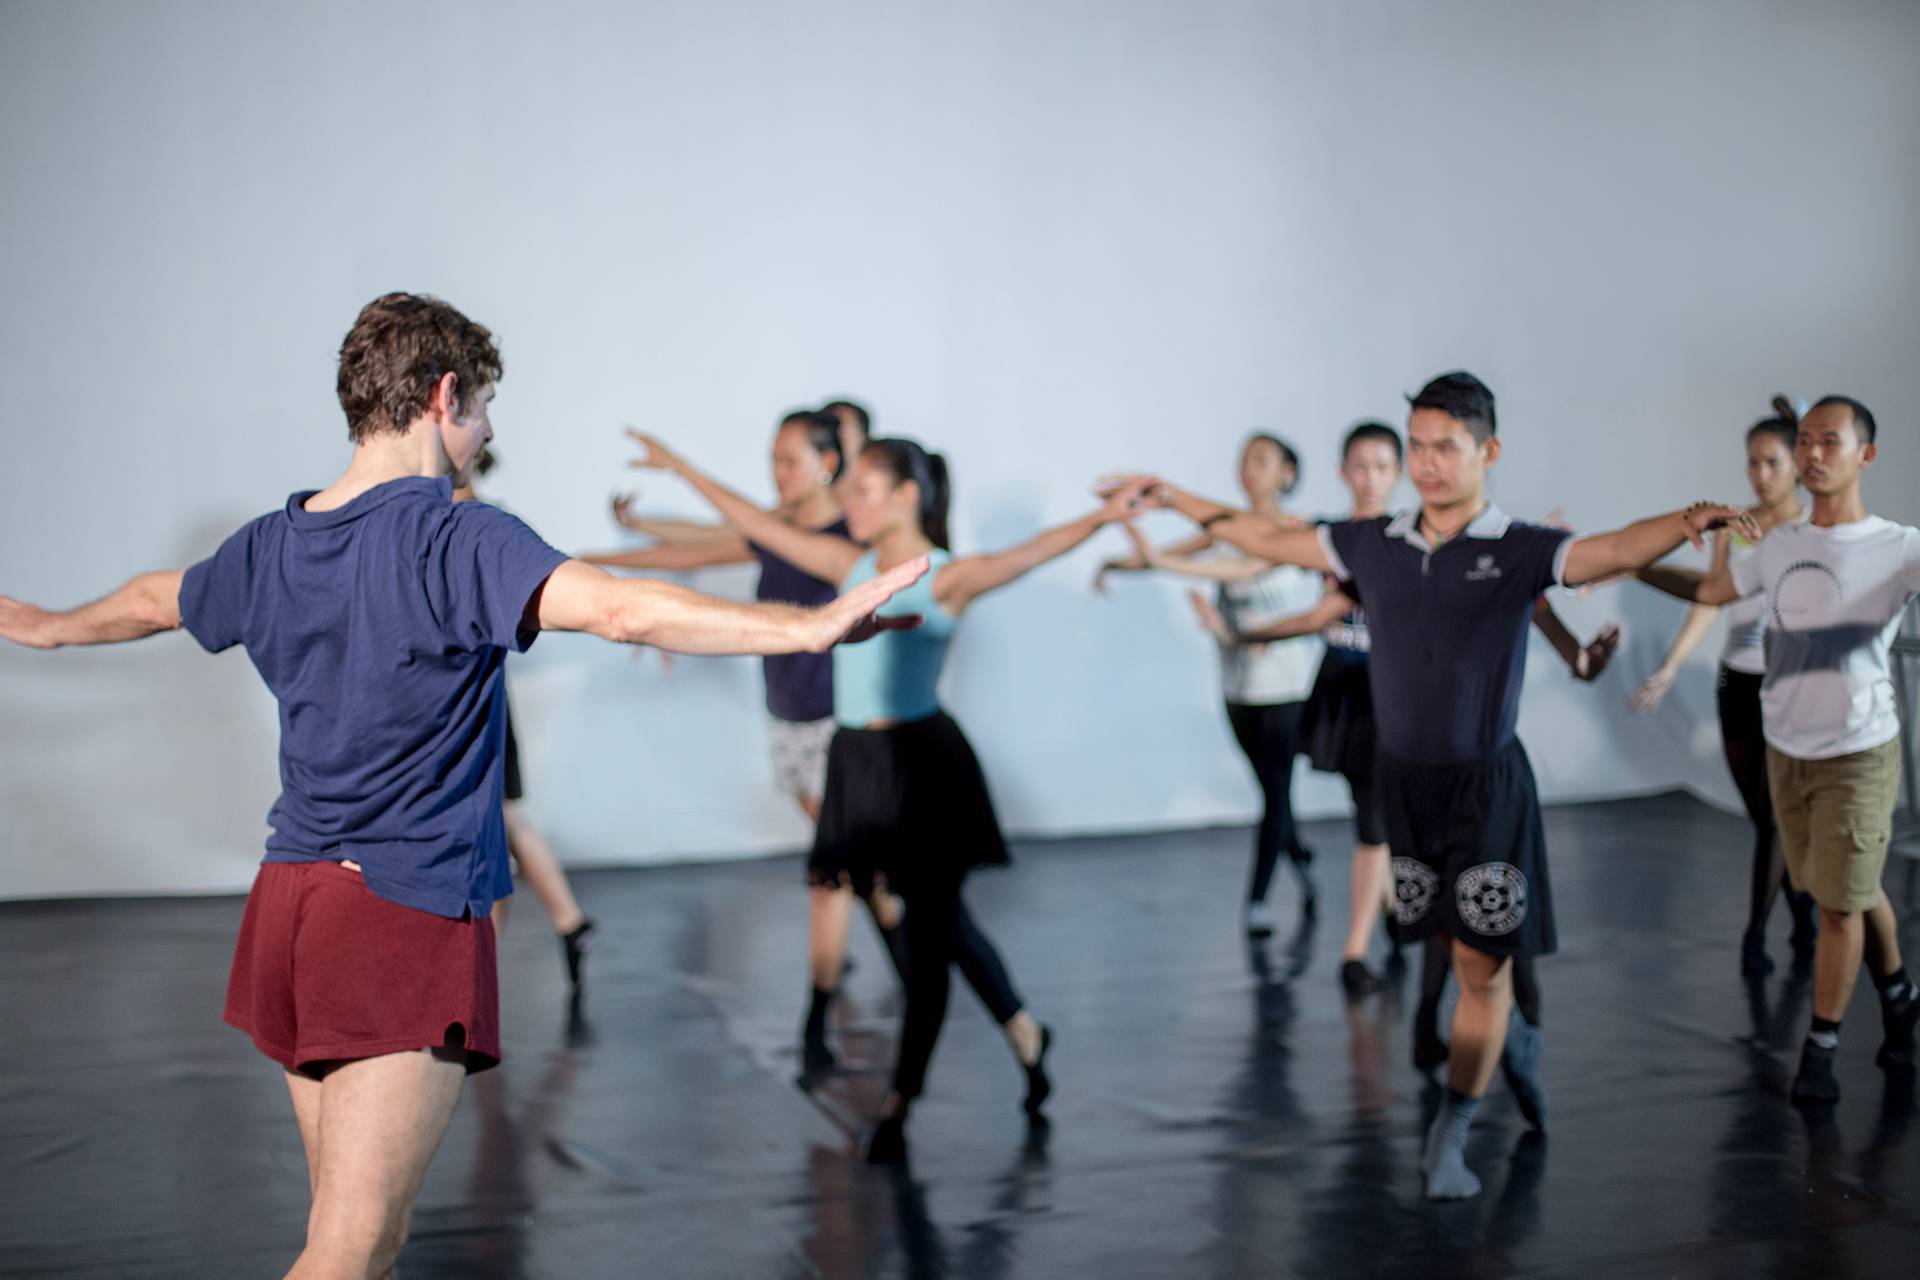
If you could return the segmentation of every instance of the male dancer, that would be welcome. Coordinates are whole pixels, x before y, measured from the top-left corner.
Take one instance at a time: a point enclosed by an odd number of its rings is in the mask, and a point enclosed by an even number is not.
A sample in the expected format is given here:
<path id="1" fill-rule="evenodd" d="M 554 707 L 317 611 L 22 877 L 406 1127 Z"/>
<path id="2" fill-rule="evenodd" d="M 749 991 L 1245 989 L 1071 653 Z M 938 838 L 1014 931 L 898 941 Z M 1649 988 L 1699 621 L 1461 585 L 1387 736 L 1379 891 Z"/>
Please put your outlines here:
<path id="1" fill-rule="evenodd" d="M 540 630 L 570 630 L 700 654 L 816 651 L 914 620 L 875 620 L 872 610 L 927 570 L 922 557 L 818 610 L 722 602 L 660 581 L 618 579 L 557 553 L 517 519 L 487 504 L 451 501 L 493 433 L 488 406 L 503 368 L 489 331 L 438 299 L 391 293 L 364 307 L 341 348 L 336 388 L 355 448 L 348 470 L 324 490 L 294 494 L 281 509 L 252 521 L 192 569 L 143 574 L 96 603 L 57 613 L 0 596 L 0 637 L 36 648 L 128 641 L 184 626 L 210 652 L 241 644 L 280 704 L 282 793 L 269 816 L 268 854 L 246 902 L 225 1016 L 284 1068 L 307 1157 L 312 1200 L 306 1244 L 290 1276 L 387 1276 L 406 1235 L 412 1202 L 468 1073 L 499 1061 L 497 982 L 490 905 L 511 891 L 502 809 L 505 654 L 528 648 Z"/>
<path id="2" fill-rule="evenodd" d="M 1770 785 L 1784 860 L 1794 889 L 1811 894 L 1820 908 L 1811 1025 L 1790 1094 L 1797 1104 L 1832 1103 L 1840 1096 L 1833 1065 L 1841 1022 L 1864 957 L 1880 996 L 1884 1038 L 1875 1061 L 1886 1070 L 1912 1070 L 1920 996 L 1902 964 L 1894 912 L 1881 883 L 1899 787 L 1900 731 L 1888 657 L 1903 613 L 1920 588 L 1920 531 L 1869 515 L 1862 494 L 1862 475 L 1877 457 L 1875 419 L 1859 401 L 1838 394 L 1821 399 L 1800 422 L 1795 449 L 1802 482 L 1814 498 L 1810 521 L 1772 528 L 1747 561 L 1709 575 L 1659 566 L 1639 571 L 1642 581 L 1684 599 L 1714 606 L 1765 593 L 1763 711 Z"/>
<path id="3" fill-rule="evenodd" d="M 1435 378 L 1410 400 L 1407 467 L 1423 506 L 1398 516 L 1339 522 L 1304 531 L 1284 531 L 1146 476 L 1117 479 L 1147 504 L 1170 506 L 1250 555 L 1328 572 L 1356 584 L 1372 625 L 1370 673 L 1378 742 L 1379 776 L 1396 884 L 1395 914 L 1409 940 L 1443 932 L 1450 937 L 1460 993 L 1452 1027 L 1447 1097 L 1427 1138 L 1422 1164 L 1428 1199 L 1460 1199 L 1477 1194 L 1481 1184 L 1463 1160 L 1467 1130 L 1506 1043 L 1512 997 L 1511 958 L 1549 954 L 1556 944 L 1538 798 L 1529 762 L 1515 735 L 1527 640 L 1536 600 L 1551 584 L 1576 585 L 1649 564 L 1707 529 L 1745 518 L 1737 508 L 1703 504 L 1637 522 L 1613 533 L 1587 537 L 1512 520 L 1485 498 L 1486 474 L 1501 455 L 1492 394 L 1475 376 L 1459 371 Z"/>

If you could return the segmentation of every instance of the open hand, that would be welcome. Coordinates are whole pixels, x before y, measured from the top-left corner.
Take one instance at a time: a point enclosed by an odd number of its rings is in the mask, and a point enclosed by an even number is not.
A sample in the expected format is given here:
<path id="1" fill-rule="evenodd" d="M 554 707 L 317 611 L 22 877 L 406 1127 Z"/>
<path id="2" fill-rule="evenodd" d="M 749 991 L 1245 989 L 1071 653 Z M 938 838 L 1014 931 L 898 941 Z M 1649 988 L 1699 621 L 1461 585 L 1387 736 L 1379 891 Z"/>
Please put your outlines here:
<path id="1" fill-rule="evenodd" d="M 1122 473 L 1100 477 L 1093 486 L 1095 495 L 1129 513 L 1172 506 L 1173 488 L 1157 476 L 1139 473 Z"/>
<path id="2" fill-rule="evenodd" d="M 1675 672 L 1663 670 L 1657 670 L 1646 678 L 1628 698 L 1627 703 L 1630 710 L 1637 713 L 1651 713 L 1659 707 L 1675 681 Z"/>
<path id="3" fill-rule="evenodd" d="M 1224 644 L 1238 643 L 1238 638 L 1229 626 L 1212 599 L 1199 590 L 1188 590 L 1187 596 L 1202 627 Z"/>
<path id="4" fill-rule="evenodd" d="M 924 555 L 904 562 L 861 584 L 815 612 L 816 632 L 809 646 L 814 652 L 823 651 L 841 643 L 858 643 L 884 631 L 913 629 L 921 625 L 922 619 L 918 614 L 881 616 L 876 611 L 896 594 L 917 581 L 929 571 L 930 559 Z"/>
<path id="5" fill-rule="evenodd" d="M 639 531 L 642 522 L 633 510 L 633 505 L 638 499 L 638 493 L 623 493 L 614 495 L 611 504 L 612 515 L 616 522 L 625 529 Z"/>
<path id="6" fill-rule="evenodd" d="M 1574 672 L 1577 678 L 1585 682 L 1592 682 L 1598 679 L 1609 664 L 1620 646 L 1623 636 L 1622 628 L 1617 623 L 1608 623 L 1598 634 L 1595 639 L 1581 649 L 1576 656 Z"/>
<path id="7" fill-rule="evenodd" d="M 1683 514 L 1687 537 L 1696 549 L 1705 549 L 1704 533 L 1722 527 L 1728 527 L 1748 541 L 1759 541 L 1761 534 L 1758 526 L 1749 511 L 1739 507 L 1707 502 L 1696 502 L 1688 507 Z"/>
<path id="8" fill-rule="evenodd" d="M 630 426 L 624 429 L 627 437 L 641 449 L 641 455 L 629 462 L 629 468 L 656 470 L 673 470 L 679 465 L 679 459 L 661 440 Z"/>

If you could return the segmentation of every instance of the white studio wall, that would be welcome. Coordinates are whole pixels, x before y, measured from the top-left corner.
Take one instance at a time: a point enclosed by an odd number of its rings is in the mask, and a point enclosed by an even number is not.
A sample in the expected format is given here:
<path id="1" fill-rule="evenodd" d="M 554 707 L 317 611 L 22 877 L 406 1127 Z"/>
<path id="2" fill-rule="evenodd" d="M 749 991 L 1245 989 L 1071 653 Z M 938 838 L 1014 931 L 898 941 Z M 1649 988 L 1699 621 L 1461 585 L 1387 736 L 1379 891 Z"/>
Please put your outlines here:
<path id="1" fill-rule="evenodd" d="M 1290 437 L 1306 460 L 1301 510 L 1342 511 L 1334 444 L 1357 417 L 1404 421 L 1402 394 L 1444 368 L 1471 367 L 1497 390 L 1506 446 L 1495 494 L 1512 513 L 1600 528 L 1701 497 L 1745 499 L 1740 434 L 1774 393 L 1852 392 L 1879 412 L 1885 447 L 1869 496 L 1885 515 L 1920 520 L 1914 298 L 1920 294 L 1919 8 L 1883 3 L 1225 3 L 257 5 L 183 2 L 0 6 L 0 362 L 0 592 L 62 605 L 102 593 L 137 570 L 191 563 L 247 518 L 332 479 L 348 456 L 331 358 L 360 304 L 395 287 L 441 294 L 497 331 L 508 368 L 494 412 L 502 465 L 489 491 L 566 549 L 613 546 L 607 495 L 633 483 L 618 427 L 642 422 L 713 471 L 765 495 L 767 439 L 782 410 L 847 393 L 873 405 L 881 432 L 916 435 L 952 459 L 959 551 L 997 547 L 1086 510 L 1096 472 L 1149 467 L 1226 496 L 1239 440 L 1256 425 Z M 252 873 L 276 784 L 273 706 L 238 652 L 213 660 L 180 635 L 117 651 L 0 654 L 0 896 L 240 889 Z M 977 606 L 956 649 L 946 693 L 981 749 L 1008 828 L 1029 835 L 1247 821 L 1256 794 L 1224 727 L 1211 652 L 1172 581 L 1124 580 L 1103 600 L 1088 585 L 1117 533 Z M 754 663 L 626 653 L 581 637 L 549 637 L 512 668 L 533 813 L 571 862 L 738 856 L 801 846 L 805 825 L 770 781 Z M 1574 686 L 1539 644 L 1522 727 L 1550 801 L 1684 786 L 1726 802 L 1705 652 L 1657 718 L 1629 718 L 1621 704 L 1679 624 L 1682 609 L 1631 585 L 1561 603 L 1582 632 L 1621 616 L 1631 642 L 1599 686 Z M 1298 793 L 1308 815 L 1341 812 L 1344 788 L 1309 775 Z M 641 478 L 647 506 L 701 513 L 671 481 Z M 748 573 L 699 574 L 702 588 L 744 596 Z"/>

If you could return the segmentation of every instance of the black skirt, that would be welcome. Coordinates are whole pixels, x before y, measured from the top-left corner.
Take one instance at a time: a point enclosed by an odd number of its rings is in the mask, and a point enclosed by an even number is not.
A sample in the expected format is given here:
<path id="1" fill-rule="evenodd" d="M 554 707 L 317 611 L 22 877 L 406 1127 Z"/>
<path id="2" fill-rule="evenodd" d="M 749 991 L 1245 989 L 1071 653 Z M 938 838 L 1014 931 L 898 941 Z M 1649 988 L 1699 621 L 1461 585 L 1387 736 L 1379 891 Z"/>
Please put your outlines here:
<path id="1" fill-rule="evenodd" d="M 1376 744 L 1368 664 L 1364 659 L 1341 659 L 1330 650 L 1322 662 L 1304 712 L 1301 734 L 1302 749 L 1316 770 L 1356 777 L 1370 776 L 1374 768 Z"/>
<path id="2" fill-rule="evenodd" d="M 864 897 L 883 884 L 910 897 L 917 886 L 957 880 L 973 867 L 1006 864 L 1010 859 L 980 765 L 960 727 L 941 711 L 928 718 L 885 729 L 838 729 L 830 745 L 824 797 L 807 875 L 812 885 L 850 886 Z"/>

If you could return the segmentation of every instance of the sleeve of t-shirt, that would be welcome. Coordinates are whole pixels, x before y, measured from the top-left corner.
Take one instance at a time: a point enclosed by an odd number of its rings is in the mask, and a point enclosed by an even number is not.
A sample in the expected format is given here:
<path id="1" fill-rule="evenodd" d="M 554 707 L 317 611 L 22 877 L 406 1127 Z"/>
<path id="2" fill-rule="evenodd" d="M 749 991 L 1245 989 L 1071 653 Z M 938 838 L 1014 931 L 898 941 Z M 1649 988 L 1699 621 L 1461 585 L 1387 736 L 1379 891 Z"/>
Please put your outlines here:
<path id="1" fill-rule="evenodd" d="M 1911 594 L 1920 593 L 1920 529 L 1909 529 L 1906 534 L 1904 550 L 1904 579 L 1906 590 Z"/>
<path id="2" fill-rule="evenodd" d="M 1356 582 L 1356 561 L 1365 558 L 1361 550 L 1361 527 L 1353 521 L 1331 521 L 1320 524 L 1316 530 L 1323 553 L 1336 580 L 1343 582 Z"/>
<path id="3" fill-rule="evenodd" d="M 1570 531 L 1538 525 L 1515 524 L 1508 535 L 1517 539 L 1522 580 L 1530 597 L 1538 597 L 1554 586 L 1564 585 L 1568 558 L 1576 538 Z"/>
<path id="4" fill-rule="evenodd" d="M 208 558 L 190 567 L 183 576 L 179 597 L 182 626 L 209 652 L 217 653 L 242 642 L 254 571 L 258 520 L 236 531 Z"/>
<path id="5" fill-rule="evenodd" d="M 425 569 L 426 591 L 452 642 L 463 648 L 501 647 L 524 652 L 539 634 L 523 625 L 529 601 L 546 580 L 569 557 L 550 546 L 518 518 L 484 503 L 473 501 L 455 504 L 428 550 Z"/>

